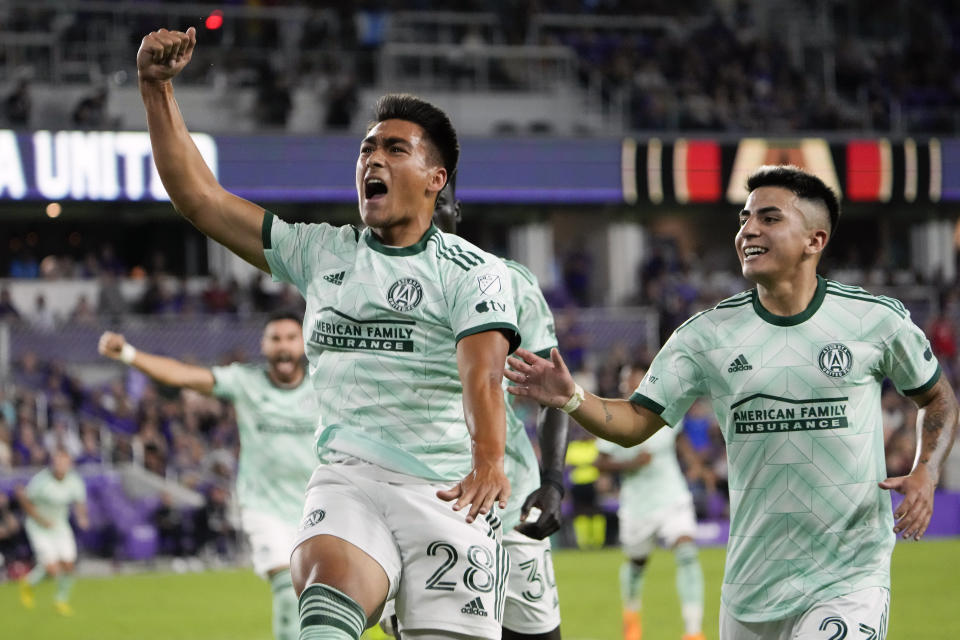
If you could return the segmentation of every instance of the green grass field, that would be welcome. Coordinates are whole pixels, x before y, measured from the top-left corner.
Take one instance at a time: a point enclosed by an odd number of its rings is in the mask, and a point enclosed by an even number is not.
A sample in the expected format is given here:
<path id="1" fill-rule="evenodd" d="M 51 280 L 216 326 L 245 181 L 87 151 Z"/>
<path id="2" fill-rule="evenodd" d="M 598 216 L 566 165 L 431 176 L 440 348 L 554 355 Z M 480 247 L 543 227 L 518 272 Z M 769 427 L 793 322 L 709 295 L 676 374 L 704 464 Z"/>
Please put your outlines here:
<path id="1" fill-rule="evenodd" d="M 144 574 L 78 580 L 72 601 L 77 613 L 73 618 L 58 618 L 51 609 L 53 586 L 47 581 L 37 589 L 37 609 L 27 611 L 20 606 L 15 583 L 0 584 L 0 639 L 23 640 L 270 640 L 269 587 L 249 570 L 183 574 Z M 889 640 L 954 640 L 960 636 L 960 538 L 898 545 L 893 558 L 893 591 Z M 618 640 L 620 612 L 616 572 L 622 557 L 616 549 L 593 552 L 560 551 L 555 554 L 556 572 L 560 589 L 564 640 Z M 679 640 L 682 631 L 674 585 L 672 555 L 660 551 L 653 556 L 645 585 L 644 608 L 645 640 Z M 701 552 L 707 587 L 705 630 L 708 638 L 717 639 L 718 601 L 723 559 L 723 549 L 705 549 Z"/>

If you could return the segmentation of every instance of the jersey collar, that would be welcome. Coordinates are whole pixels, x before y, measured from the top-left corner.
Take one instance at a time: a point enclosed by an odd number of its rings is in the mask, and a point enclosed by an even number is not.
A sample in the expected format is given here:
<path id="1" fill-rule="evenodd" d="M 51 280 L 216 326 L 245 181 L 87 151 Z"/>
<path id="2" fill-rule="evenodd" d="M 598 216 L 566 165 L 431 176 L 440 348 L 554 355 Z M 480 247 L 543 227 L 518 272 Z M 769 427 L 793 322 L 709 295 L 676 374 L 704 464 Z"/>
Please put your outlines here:
<path id="1" fill-rule="evenodd" d="M 756 287 L 752 293 L 752 297 L 753 307 L 758 316 L 765 321 L 776 326 L 784 326 L 782 327 L 794 326 L 803 323 L 815 314 L 822 304 L 826 294 L 826 280 L 817 274 L 817 287 L 814 295 L 807 308 L 797 314 L 790 316 L 781 316 L 773 314 L 764 308 L 760 302 L 758 293 Z"/>
<path id="2" fill-rule="evenodd" d="M 416 244 L 405 247 L 392 247 L 382 244 L 369 227 L 364 230 L 365 242 L 369 248 L 379 253 L 390 256 L 409 256 L 419 254 L 425 250 L 429 239 L 439 231 L 436 225 L 432 224 Z"/>

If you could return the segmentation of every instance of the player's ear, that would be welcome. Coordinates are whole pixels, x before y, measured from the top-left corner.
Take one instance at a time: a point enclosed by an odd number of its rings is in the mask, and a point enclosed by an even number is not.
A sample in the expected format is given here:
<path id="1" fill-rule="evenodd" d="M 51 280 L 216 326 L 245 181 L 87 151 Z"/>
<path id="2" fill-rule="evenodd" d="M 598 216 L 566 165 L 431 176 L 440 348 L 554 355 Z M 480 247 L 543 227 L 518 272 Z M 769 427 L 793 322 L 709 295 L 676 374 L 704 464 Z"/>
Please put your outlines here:
<path id="1" fill-rule="evenodd" d="M 428 185 L 427 189 L 430 194 L 435 196 L 437 194 L 443 189 L 447 182 L 447 172 L 445 168 L 441 166 L 433 169 L 428 179 Z"/>
<path id="2" fill-rule="evenodd" d="M 810 254 L 818 254 L 822 253 L 829 239 L 829 234 L 825 229 L 815 228 L 810 231 L 805 249 L 805 253 Z"/>

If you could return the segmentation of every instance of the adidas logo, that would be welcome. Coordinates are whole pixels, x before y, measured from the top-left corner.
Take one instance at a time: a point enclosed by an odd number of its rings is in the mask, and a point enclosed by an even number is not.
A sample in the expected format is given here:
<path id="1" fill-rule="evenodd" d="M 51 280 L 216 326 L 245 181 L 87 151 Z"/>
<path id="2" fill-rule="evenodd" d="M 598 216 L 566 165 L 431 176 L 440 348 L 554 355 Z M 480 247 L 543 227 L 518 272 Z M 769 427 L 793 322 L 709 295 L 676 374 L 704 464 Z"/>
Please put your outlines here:
<path id="1" fill-rule="evenodd" d="M 344 279 L 345 271 L 341 271 L 340 273 L 330 274 L 323 276 L 323 279 L 335 285 L 341 285 Z"/>
<path id="2" fill-rule="evenodd" d="M 483 617 L 487 617 L 488 613 L 485 609 L 481 600 L 480 597 L 478 597 L 465 604 L 461 609 L 461 613 L 480 616 Z"/>
<path id="3" fill-rule="evenodd" d="M 728 373 L 740 372 L 743 371 L 752 370 L 753 367 L 747 361 L 744 355 L 740 354 L 731 364 L 728 369 Z"/>

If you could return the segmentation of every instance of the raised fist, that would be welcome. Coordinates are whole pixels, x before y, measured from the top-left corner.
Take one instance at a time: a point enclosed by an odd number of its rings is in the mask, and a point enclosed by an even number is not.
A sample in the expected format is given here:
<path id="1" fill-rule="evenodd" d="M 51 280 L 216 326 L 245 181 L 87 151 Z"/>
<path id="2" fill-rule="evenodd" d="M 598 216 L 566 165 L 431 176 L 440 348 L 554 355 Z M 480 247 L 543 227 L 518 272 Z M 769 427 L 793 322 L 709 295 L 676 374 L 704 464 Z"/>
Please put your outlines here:
<path id="1" fill-rule="evenodd" d="M 150 33 L 144 37 L 137 55 L 137 64 L 138 76 L 141 81 L 160 82 L 169 81 L 181 71 L 190 61 L 196 41 L 196 30 L 193 26 L 184 32 L 161 29 Z"/>
<path id="2" fill-rule="evenodd" d="M 125 339 L 123 335 L 107 331 L 102 334 L 98 343 L 98 352 L 104 356 L 115 360 L 119 360 L 121 355 L 122 349 L 125 343 Z"/>

